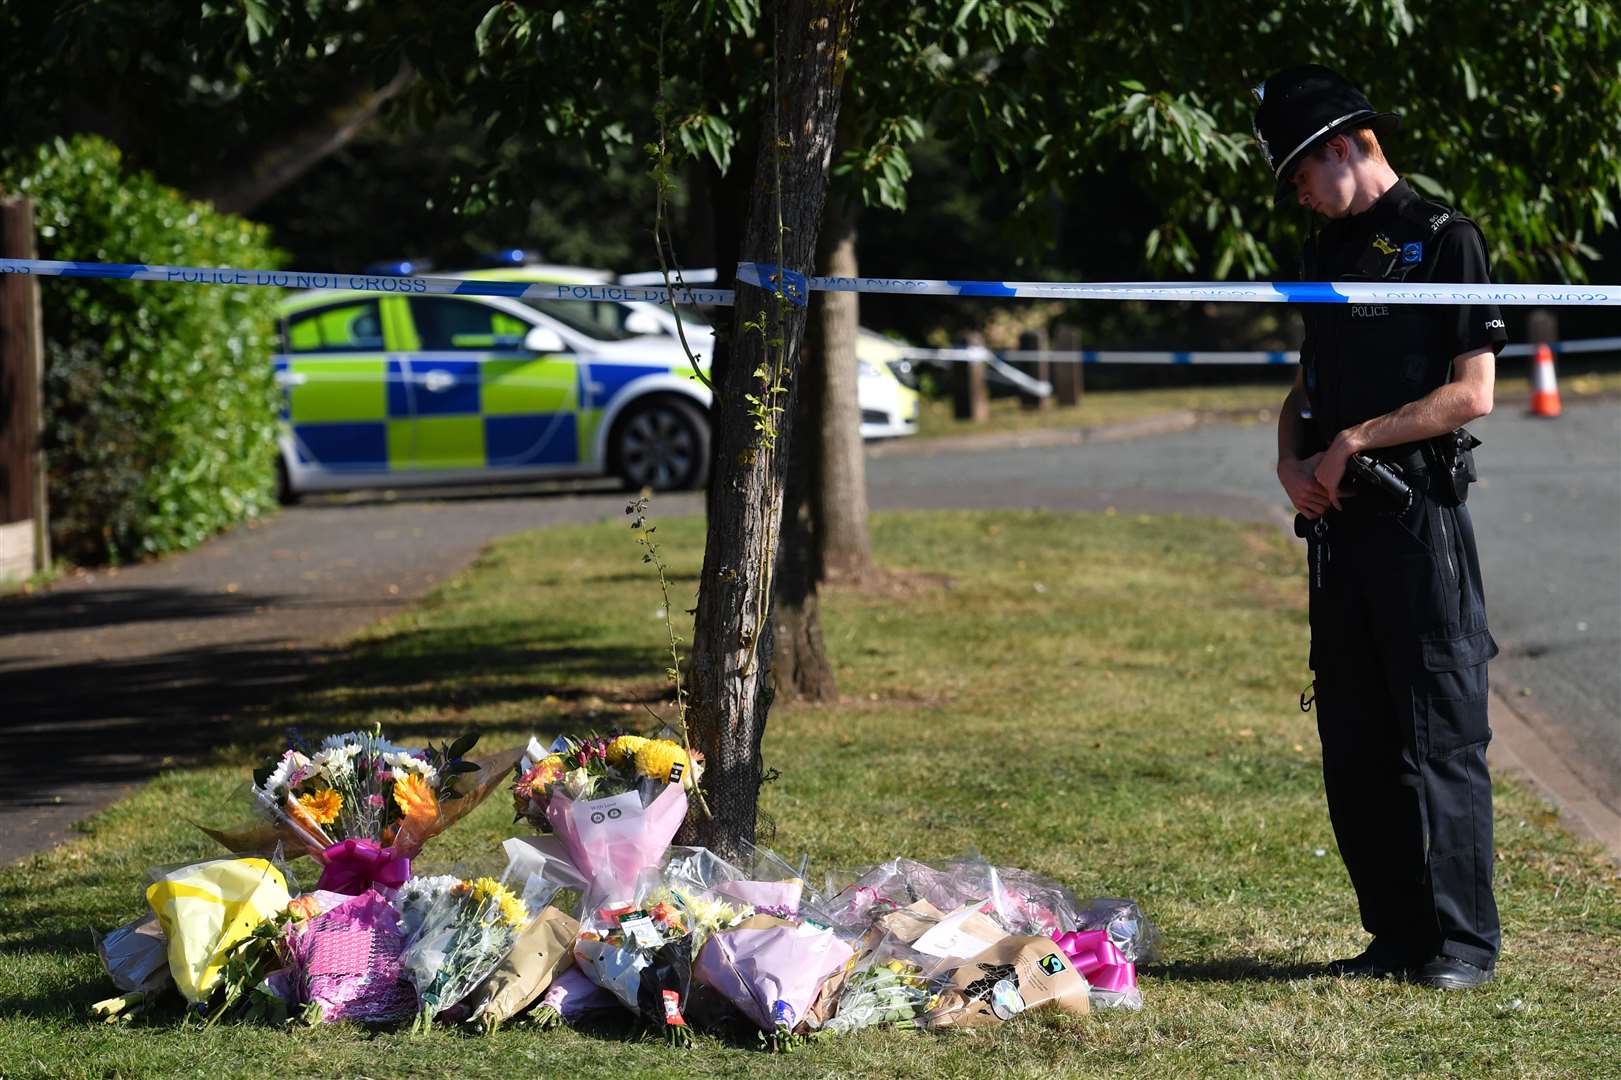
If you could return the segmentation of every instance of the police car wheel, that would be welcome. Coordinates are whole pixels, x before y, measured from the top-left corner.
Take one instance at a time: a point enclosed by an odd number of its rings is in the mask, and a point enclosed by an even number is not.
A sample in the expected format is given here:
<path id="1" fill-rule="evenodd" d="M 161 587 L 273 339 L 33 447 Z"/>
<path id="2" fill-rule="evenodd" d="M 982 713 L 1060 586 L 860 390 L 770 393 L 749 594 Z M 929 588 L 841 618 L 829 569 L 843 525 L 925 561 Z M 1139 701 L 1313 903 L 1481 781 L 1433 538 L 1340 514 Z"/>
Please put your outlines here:
<path id="1" fill-rule="evenodd" d="M 300 500 L 300 494 L 292 488 L 289 472 L 285 460 L 278 454 L 276 458 L 276 494 L 278 503 L 283 506 L 295 505 Z"/>
<path id="2" fill-rule="evenodd" d="M 616 470 L 630 489 L 675 490 L 700 487 L 706 478 L 709 454 L 709 430 L 706 421 L 694 406 L 680 399 L 661 397 L 633 407 L 615 427 L 614 458 Z"/>

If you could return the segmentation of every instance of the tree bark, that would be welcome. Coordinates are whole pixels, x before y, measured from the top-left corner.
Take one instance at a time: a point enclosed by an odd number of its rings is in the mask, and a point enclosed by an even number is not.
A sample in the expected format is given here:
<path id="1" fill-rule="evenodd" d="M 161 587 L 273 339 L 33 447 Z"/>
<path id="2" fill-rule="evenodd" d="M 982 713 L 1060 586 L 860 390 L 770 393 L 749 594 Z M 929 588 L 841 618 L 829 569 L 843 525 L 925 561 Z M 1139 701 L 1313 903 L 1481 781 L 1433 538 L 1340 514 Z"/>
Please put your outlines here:
<path id="1" fill-rule="evenodd" d="M 769 607 L 782 511 L 806 308 L 788 304 L 782 311 L 770 292 L 739 285 L 731 353 L 718 382 L 713 414 L 717 452 L 709 502 L 708 532 L 694 631 L 689 732 L 707 760 L 703 786 L 710 814 L 688 830 L 698 843 L 724 854 L 736 854 L 740 842 L 754 840 L 763 767 L 760 748 L 772 696 L 769 672 L 773 642 Z M 741 252 L 743 260 L 780 264 L 803 272 L 810 267 L 822 212 L 840 102 L 842 74 L 858 0 L 781 0 L 774 13 L 776 92 L 765 116 Z M 772 347 L 781 349 L 781 386 L 787 391 L 772 439 L 761 434 L 746 396 L 769 397 L 755 371 L 773 364 Z M 781 227 L 773 187 L 780 184 Z M 764 333 L 746 328 L 763 319 Z"/>
<path id="2" fill-rule="evenodd" d="M 795 422 L 800 437 L 793 440 L 784 497 L 782 537 L 778 558 L 772 620 L 775 650 L 772 666 L 772 684 L 778 700 L 831 701 L 837 698 L 837 685 L 821 632 L 818 587 L 824 576 L 815 507 L 822 480 L 823 446 L 818 434 L 825 403 L 826 340 L 819 304 L 827 294 L 813 294 L 813 309 L 806 328 Z M 829 220 L 823 219 L 824 235 Z"/>
<path id="3" fill-rule="evenodd" d="M 858 337 L 859 333 L 859 299 L 856 293 L 830 292 L 819 295 L 818 316 L 826 349 L 823 371 L 824 404 L 821 416 L 820 444 L 822 451 L 820 482 L 814 490 L 815 516 L 825 580 L 862 580 L 874 570 L 869 532 L 864 447 L 860 432 Z M 858 277 L 856 249 L 856 210 L 831 203 L 824 221 L 823 261 L 828 276 Z"/>

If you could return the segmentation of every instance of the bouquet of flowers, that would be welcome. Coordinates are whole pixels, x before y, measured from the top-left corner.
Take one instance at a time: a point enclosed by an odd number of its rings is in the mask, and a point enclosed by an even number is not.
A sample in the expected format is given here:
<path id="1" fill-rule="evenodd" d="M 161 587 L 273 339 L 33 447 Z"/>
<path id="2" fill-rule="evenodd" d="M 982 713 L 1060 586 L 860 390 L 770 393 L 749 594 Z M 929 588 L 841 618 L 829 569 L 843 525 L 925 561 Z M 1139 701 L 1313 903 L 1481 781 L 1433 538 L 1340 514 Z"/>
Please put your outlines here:
<path id="1" fill-rule="evenodd" d="M 770 915 L 789 920 L 800 919 L 802 906 L 808 906 L 821 919 L 819 897 L 807 893 L 802 868 L 798 871 L 771 851 L 744 842 L 738 863 L 728 862 L 702 847 L 671 849 L 664 870 L 664 879 L 674 887 L 709 898 L 727 902 L 747 913 Z"/>
<path id="2" fill-rule="evenodd" d="M 623 1005 L 611 992 L 595 983 L 578 966 L 570 966 L 558 974 L 544 994 L 533 1016 L 533 1022 L 538 1029 L 547 1030 L 562 1024 L 574 1024 L 593 1014 L 620 1009 Z"/>
<path id="3" fill-rule="evenodd" d="M 701 773 L 701 759 L 672 740 L 622 735 L 613 738 L 595 737 L 580 741 L 561 736 L 546 750 L 533 738 L 514 772 L 513 795 L 517 816 L 539 830 L 559 835 L 581 876 L 592 881 L 605 874 L 620 882 L 633 881 L 642 870 L 657 865 L 685 817 L 688 806 L 687 791 L 695 788 Z"/>
<path id="4" fill-rule="evenodd" d="M 1010 933 L 1043 936 L 1079 928 L 1078 903 L 1071 892 L 1058 883 L 1020 868 L 994 866 L 976 856 L 953 859 L 937 865 L 902 857 L 859 872 L 833 897 L 831 918 L 836 926 L 859 931 L 881 916 L 922 899 L 946 913 L 970 905 L 979 907 Z"/>
<path id="5" fill-rule="evenodd" d="M 554 906 L 546 906 L 524 931 L 518 935 L 509 953 L 483 981 L 450 1010 L 440 1014 L 440 1020 L 449 1022 L 475 1021 L 483 1032 L 490 1033 L 540 999 L 563 973 L 573 970 L 573 944 L 579 933 L 579 921 Z"/>
<path id="6" fill-rule="evenodd" d="M 474 808 L 491 792 L 515 754 L 480 760 L 466 758 L 478 738 L 468 734 L 448 746 L 409 748 L 386 741 L 377 729 L 333 735 L 314 747 L 296 737 L 279 757 L 254 773 L 253 796 L 265 825 L 229 831 L 205 830 L 235 851 L 251 850 L 291 840 L 325 867 L 317 888 L 357 895 L 373 886 L 396 889 L 410 876 L 410 862 L 426 841 Z"/>
<path id="7" fill-rule="evenodd" d="M 921 1027 L 921 1018 L 928 1012 L 933 996 L 928 989 L 923 967 L 906 958 L 910 950 L 893 938 L 887 938 L 880 947 L 867 953 L 849 973 L 841 990 L 833 1017 L 820 1029 L 835 1034 L 844 1034 L 869 1026 Z"/>
<path id="8" fill-rule="evenodd" d="M 416 989 L 420 1002 L 419 1023 L 425 1027 L 435 1015 L 460 1001 L 496 969 L 542 909 L 551 890 L 514 890 L 502 881 L 489 877 L 464 879 L 452 875 L 410 879 L 397 893 L 398 926 L 405 943 L 400 966 Z"/>
<path id="9" fill-rule="evenodd" d="M 830 929 L 759 914 L 732 928 L 716 932 L 699 953 L 695 974 L 700 981 L 718 991 L 765 1033 L 787 1035 L 799 1026 L 815 999 L 824 979 L 843 968 L 854 951 Z"/>
<path id="10" fill-rule="evenodd" d="M 657 877 L 653 872 L 645 872 L 631 902 L 602 900 L 623 892 L 611 879 L 598 882 L 587 902 L 587 909 L 574 950 L 576 965 L 594 982 L 611 992 L 623 1005 L 665 1032 L 670 1041 L 684 1045 L 689 1039 L 683 1009 L 689 994 L 694 948 L 690 917 L 676 902 L 654 899 Z"/>
<path id="11" fill-rule="evenodd" d="M 930 1027 L 976 1027 L 1005 1022 L 1021 1012 L 1047 1008 L 1080 1017 L 1089 1012 L 1088 983 L 1054 941 L 1044 936 L 1007 936 L 972 958 L 956 962 L 955 968 L 942 974 L 939 993 L 923 1020 Z"/>
<path id="12" fill-rule="evenodd" d="M 285 875 L 272 861 L 261 858 L 214 859 L 161 873 L 147 890 L 147 898 L 166 939 L 170 973 L 182 994 L 194 1004 L 205 1005 L 216 987 L 233 946 L 249 936 L 263 920 L 277 915 L 287 908 L 290 898 Z"/>
<path id="13" fill-rule="evenodd" d="M 280 980 L 287 988 L 291 1003 L 306 1005 L 306 1017 L 317 1022 L 386 1022 L 405 1019 L 417 1013 L 417 994 L 400 964 L 404 943 L 397 926 L 396 909 L 375 890 L 368 890 L 288 930 L 287 937 L 291 966 Z"/>

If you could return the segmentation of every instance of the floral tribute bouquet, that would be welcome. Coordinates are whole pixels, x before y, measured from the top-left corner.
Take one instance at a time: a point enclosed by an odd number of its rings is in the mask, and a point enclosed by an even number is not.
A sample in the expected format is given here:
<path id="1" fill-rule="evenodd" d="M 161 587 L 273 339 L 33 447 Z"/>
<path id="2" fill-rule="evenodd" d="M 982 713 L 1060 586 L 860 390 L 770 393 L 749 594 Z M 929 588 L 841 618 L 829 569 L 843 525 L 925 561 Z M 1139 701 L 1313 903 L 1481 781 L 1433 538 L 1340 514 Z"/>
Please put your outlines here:
<path id="1" fill-rule="evenodd" d="M 735 927 L 715 932 L 699 954 L 694 974 L 700 982 L 716 990 L 766 1034 L 789 1035 L 804 1021 L 825 979 L 844 968 L 854 950 L 831 929 L 808 922 L 796 922 L 769 915 L 755 915 Z"/>
<path id="2" fill-rule="evenodd" d="M 870 1026 L 922 1027 L 921 1020 L 930 1008 L 935 996 L 929 990 L 923 966 L 916 962 L 916 955 L 897 939 L 888 936 L 879 947 L 865 953 L 848 974 L 840 991 L 834 1015 L 820 1029 L 831 1034 L 845 1034 Z"/>
<path id="3" fill-rule="evenodd" d="M 397 926 L 396 909 L 379 892 L 369 889 L 286 930 L 290 967 L 276 981 L 291 1005 L 304 1005 L 304 1017 L 313 1022 L 339 1022 L 386 1023 L 410 1018 L 418 1012 L 418 996 L 400 962 L 405 943 Z"/>
<path id="4" fill-rule="evenodd" d="M 426 841 L 476 807 L 492 791 L 517 753 L 476 760 L 465 757 L 477 741 L 477 735 L 465 735 L 448 746 L 405 747 L 389 742 L 376 729 L 333 735 L 314 748 L 295 736 L 286 751 L 254 773 L 253 798 L 265 824 L 236 830 L 205 830 L 234 851 L 264 849 L 279 841 L 293 843 L 324 866 L 317 888 L 358 896 L 374 885 L 388 891 L 399 887 L 410 877 L 410 862 Z"/>
<path id="5" fill-rule="evenodd" d="M 560 972 L 546 990 L 533 1014 L 533 1025 L 540 1030 L 550 1030 L 561 1024 L 573 1025 L 593 1015 L 622 1009 L 622 1003 L 611 992 L 597 984 L 577 966 L 571 966 Z"/>
<path id="6" fill-rule="evenodd" d="M 546 750 L 534 739 L 516 767 L 512 792 L 517 816 L 540 831 L 556 833 L 582 877 L 592 882 L 605 875 L 621 882 L 634 882 L 641 871 L 658 865 L 688 810 L 687 790 L 695 790 L 701 774 L 701 757 L 671 740 L 622 735 L 578 740 L 561 736 Z"/>
<path id="7" fill-rule="evenodd" d="M 437 1014 L 462 1000 L 508 957 L 514 944 L 544 908 L 553 890 L 539 882 L 514 889 L 503 880 L 487 877 L 468 879 L 450 876 L 412 878 L 401 887 L 394 900 L 399 913 L 398 927 L 405 942 L 400 967 L 416 989 L 420 1004 L 418 1024 L 425 1028 Z"/>
<path id="8" fill-rule="evenodd" d="M 672 887 L 713 900 L 723 901 L 747 912 L 798 921 L 803 908 L 824 924 L 828 921 L 821 911 L 824 902 L 805 886 L 803 868 L 797 870 L 769 849 L 742 842 L 736 863 L 728 861 L 701 847 L 671 849 L 665 863 L 664 878 Z"/>
<path id="9" fill-rule="evenodd" d="M 835 926 L 858 931 L 888 913 L 924 901 L 943 912 L 952 912 L 971 905 L 990 917 L 1008 933 L 1050 935 L 1080 928 L 1079 903 L 1070 891 L 1055 881 L 1019 868 L 994 866 L 973 855 L 931 864 L 901 857 L 857 873 L 831 900 L 831 918 Z"/>
<path id="10" fill-rule="evenodd" d="M 685 1044 L 691 1040 L 683 1012 L 689 995 L 692 972 L 695 920 L 691 911 L 680 903 L 677 892 L 662 887 L 656 870 L 644 870 L 629 900 L 617 899 L 626 893 L 613 879 L 598 879 L 587 898 L 581 933 L 574 946 L 575 963 L 593 982 L 611 992 L 623 1005 L 666 1034 L 672 1043 Z M 722 914 L 720 905 L 706 913 L 712 926 L 736 914 Z"/>

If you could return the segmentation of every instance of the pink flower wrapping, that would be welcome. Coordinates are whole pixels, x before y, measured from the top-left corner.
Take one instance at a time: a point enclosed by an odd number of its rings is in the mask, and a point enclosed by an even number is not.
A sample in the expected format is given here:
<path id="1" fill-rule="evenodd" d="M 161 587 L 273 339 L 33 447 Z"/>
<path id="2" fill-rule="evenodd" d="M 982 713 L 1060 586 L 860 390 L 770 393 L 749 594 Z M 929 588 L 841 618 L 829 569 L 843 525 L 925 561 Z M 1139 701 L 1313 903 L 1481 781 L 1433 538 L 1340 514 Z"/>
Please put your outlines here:
<path id="1" fill-rule="evenodd" d="M 799 910 L 804 887 L 803 881 L 796 879 L 777 881 L 765 881 L 738 879 L 716 883 L 712 891 L 718 896 L 734 900 L 758 909 L 779 910 L 795 913 Z"/>
<path id="2" fill-rule="evenodd" d="M 780 1026 L 793 1030 L 805 1016 L 826 977 L 842 968 L 852 955 L 852 947 L 829 930 L 784 923 L 772 926 L 745 925 L 714 933 L 705 944 L 694 967 L 694 979 L 718 991 L 766 1033 Z"/>
<path id="3" fill-rule="evenodd" d="M 634 882 L 641 870 L 658 865 L 685 817 L 689 802 L 680 784 L 670 784 L 644 808 L 636 790 L 603 799 L 574 801 L 560 792 L 553 792 L 544 812 L 555 834 L 562 839 L 577 870 L 589 881 L 605 876 L 621 882 Z"/>
<path id="4" fill-rule="evenodd" d="M 288 932 L 301 1000 L 320 1004 L 323 1022 L 385 1022 L 414 1016 L 418 1006 L 416 992 L 404 977 L 399 960 L 403 943 L 396 927 L 394 907 L 374 891 L 368 891 Z"/>

